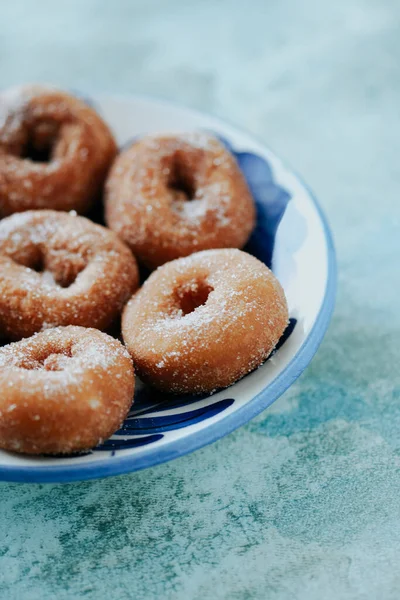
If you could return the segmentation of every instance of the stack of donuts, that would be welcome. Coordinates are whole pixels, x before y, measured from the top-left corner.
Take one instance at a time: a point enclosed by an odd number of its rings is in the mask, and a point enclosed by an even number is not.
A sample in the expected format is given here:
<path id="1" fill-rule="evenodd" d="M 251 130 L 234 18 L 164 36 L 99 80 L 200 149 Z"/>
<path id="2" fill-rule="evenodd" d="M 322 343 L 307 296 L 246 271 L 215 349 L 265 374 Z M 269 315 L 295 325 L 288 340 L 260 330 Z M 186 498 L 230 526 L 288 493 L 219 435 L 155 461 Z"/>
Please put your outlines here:
<path id="1" fill-rule="evenodd" d="M 119 153 L 111 130 L 94 109 L 78 98 L 54 88 L 30 85 L 0 93 L 0 335 L 4 344 L 0 349 L 0 448 L 30 454 L 64 454 L 87 451 L 117 431 L 134 401 L 134 372 L 146 383 L 166 392 L 199 394 L 228 386 L 261 364 L 273 350 L 289 321 L 284 291 L 271 271 L 254 257 L 242 251 L 255 225 L 255 207 L 248 186 L 232 154 L 213 136 L 200 132 L 142 137 Z M 140 288 L 138 263 L 150 274 Z M 104 220 L 97 224 L 89 217 L 103 213 Z"/>

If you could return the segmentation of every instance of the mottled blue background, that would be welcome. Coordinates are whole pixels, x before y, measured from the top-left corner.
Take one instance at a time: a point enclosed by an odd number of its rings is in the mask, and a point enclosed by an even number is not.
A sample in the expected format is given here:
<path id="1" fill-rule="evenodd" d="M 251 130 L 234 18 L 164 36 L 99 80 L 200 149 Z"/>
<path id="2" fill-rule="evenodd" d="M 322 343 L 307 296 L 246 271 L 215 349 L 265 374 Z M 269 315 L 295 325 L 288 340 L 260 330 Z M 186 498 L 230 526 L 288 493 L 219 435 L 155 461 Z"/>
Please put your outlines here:
<path id="1" fill-rule="evenodd" d="M 335 231 L 340 271 L 337 310 L 329 332 L 310 368 L 273 407 L 241 429 L 212 446 L 168 464 L 136 474 L 106 480 L 60 486 L 0 484 L 0 598 L 10 600 L 84 599 L 271 600 L 398 600 L 400 593 L 400 428 L 399 207 L 400 5 L 396 0 L 280 1 L 254 0 L 248 4 L 231 0 L 192 2 L 178 0 L 33 2 L 16 0 L 0 3 L 0 85 L 39 79 L 79 89 L 152 93 L 224 116 L 265 140 L 303 175 L 319 197 Z"/>

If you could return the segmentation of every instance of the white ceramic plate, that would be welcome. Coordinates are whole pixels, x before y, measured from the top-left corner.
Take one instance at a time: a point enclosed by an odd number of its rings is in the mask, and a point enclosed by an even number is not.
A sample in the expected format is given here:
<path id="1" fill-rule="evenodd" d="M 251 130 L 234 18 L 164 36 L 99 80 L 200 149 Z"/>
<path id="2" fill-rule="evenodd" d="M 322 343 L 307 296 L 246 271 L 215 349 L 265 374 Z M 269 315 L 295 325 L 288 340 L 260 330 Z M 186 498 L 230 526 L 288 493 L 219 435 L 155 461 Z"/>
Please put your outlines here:
<path id="1" fill-rule="evenodd" d="M 161 101 L 140 97 L 123 97 L 98 95 L 91 101 L 112 127 L 121 146 L 133 138 L 147 133 L 187 131 L 204 128 L 219 135 L 235 154 L 257 203 L 258 214 L 257 227 L 246 249 L 271 266 L 281 282 L 288 300 L 291 322 L 279 348 L 261 367 L 232 386 L 210 396 L 198 397 L 169 397 L 138 384 L 133 408 L 122 429 L 100 447 L 85 455 L 61 458 L 53 457 L 34 458 L 0 451 L 0 479 L 25 482 L 63 482 L 108 476 L 145 468 L 180 456 L 218 439 L 245 423 L 272 403 L 292 384 L 311 360 L 319 345 L 328 326 L 334 304 L 336 281 L 336 264 L 331 234 L 321 209 L 305 184 L 265 146 L 248 135 L 216 118 Z"/>

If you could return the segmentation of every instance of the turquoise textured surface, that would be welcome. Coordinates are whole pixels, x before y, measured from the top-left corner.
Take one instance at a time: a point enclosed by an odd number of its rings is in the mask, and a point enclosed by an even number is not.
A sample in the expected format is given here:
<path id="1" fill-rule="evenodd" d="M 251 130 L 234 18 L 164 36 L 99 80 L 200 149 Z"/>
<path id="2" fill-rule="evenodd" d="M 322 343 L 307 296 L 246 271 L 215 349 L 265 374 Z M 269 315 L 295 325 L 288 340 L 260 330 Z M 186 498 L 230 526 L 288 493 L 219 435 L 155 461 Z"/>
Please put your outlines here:
<path id="1" fill-rule="evenodd" d="M 216 2 L 107 1 L 34 2 L 18 0 L 0 5 L 0 73 L 2 86 L 32 80 L 49 81 L 70 88 L 156 94 L 217 114 L 256 134 L 290 162 L 316 192 L 335 232 L 339 264 L 339 291 L 336 313 L 327 336 L 311 366 L 280 400 L 249 424 L 211 446 L 175 461 L 149 470 L 112 479 L 60 486 L 0 484 L 0 597 L 9 600 L 86 599 L 263 600 L 398 599 L 400 592 L 399 560 L 400 546 L 400 398 L 399 291 L 400 218 L 398 157 L 400 84 L 398 31 L 400 8 L 395 1 L 368 0 L 253 2 L 246 6 L 233 0 Z"/>

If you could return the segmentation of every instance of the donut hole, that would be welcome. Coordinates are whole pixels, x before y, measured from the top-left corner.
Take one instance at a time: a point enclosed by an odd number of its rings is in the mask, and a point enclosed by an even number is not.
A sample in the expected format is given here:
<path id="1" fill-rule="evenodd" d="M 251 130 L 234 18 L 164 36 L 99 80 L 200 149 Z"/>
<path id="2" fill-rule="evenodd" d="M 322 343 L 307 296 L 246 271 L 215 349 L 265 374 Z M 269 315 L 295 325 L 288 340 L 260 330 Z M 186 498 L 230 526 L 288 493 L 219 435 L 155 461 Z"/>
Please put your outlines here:
<path id="1" fill-rule="evenodd" d="M 70 349 L 60 352 L 54 352 L 47 356 L 42 363 L 44 370 L 51 371 L 61 371 L 65 369 L 69 360 L 72 356 L 71 350 Z"/>
<path id="2" fill-rule="evenodd" d="M 175 153 L 170 159 L 168 169 L 167 188 L 173 193 L 174 200 L 179 201 L 189 201 L 194 199 L 196 192 L 195 180 L 193 172 L 184 157 L 181 153 Z"/>
<path id="3" fill-rule="evenodd" d="M 41 122 L 31 126 L 27 129 L 25 143 L 23 144 L 20 156 L 23 159 L 29 160 L 36 163 L 49 163 L 52 159 L 53 154 L 58 138 L 58 128 L 55 123 L 47 122 Z"/>
<path id="4" fill-rule="evenodd" d="M 37 272 L 41 272 L 43 282 L 49 285 L 56 286 L 66 289 L 67 288 L 74 284 L 79 274 L 79 273 L 83 271 L 86 265 L 78 265 L 70 264 L 66 263 L 61 269 L 44 268 Z"/>
<path id="5" fill-rule="evenodd" d="M 78 276 L 84 269 L 86 265 L 67 264 L 60 272 L 51 273 L 57 286 L 64 288 L 69 288 L 76 280 Z"/>
<path id="6" fill-rule="evenodd" d="M 55 283 L 54 278 L 51 272 L 46 269 L 45 257 L 40 246 L 33 246 L 25 252 L 21 252 L 20 255 L 12 257 L 14 261 L 18 264 L 28 268 L 42 275 L 47 283 Z"/>
<path id="7" fill-rule="evenodd" d="M 62 288 L 68 288 L 75 282 L 78 276 L 87 266 L 87 259 L 79 254 L 72 253 L 72 252 L 57 254 L 56 257 L 36 246 L 29 254 L 17 261 L 27 267 L 42 275 L 43 282 L 49 285 L 58 286 Z"/>
<path id="8" fill-rule="evenodd" d="M 27 143 L 24 147 L 21 156 L 22 159 L 26 159 L 36 163 L 49 163 L 51 159 L 52 151 L 52 145 L 41 147 L 36 146 L 31 138 L 30 138 Z"/>
<path id="9" fill-rule="evenodd" d="M 27 370 L 61 371 L 65 369 L 68 363 L 70 358 L 72 358 L 72 347 L 66 347 L 61 349 L 55 348 L 44 349 L 35 356 L 26 358 L 20 365 L 23 368 Z"/>
<path id="10" fill-rule="evenodd" d="M 183 314 L 185 316 L 193 312 L 201 306 L 205 305 L 211 292 L 215 289 L 204 280 L 196 280 L 181 287 L 176 290 L 176 298 L 179 308 Z"/>
<path id="11" fill-rule="evenodd" d="M 62 288 L 67 288 L 73 285 L 80 274 L 85 270 L 93 256 L 90 250 L 79 240 L 60 239 L 48 249 L 46 264 L 47 268 L 51 273 L 54 279 L 55 284 Z"/>
<path id="12" fill-rule="evenodd" d="M 43 255 L 42 253 L 38 248 L 38 251 L 32 254 L 30 258 L 29 264 L 27 265 L 30 269 L 35 271 L 39 273 L 44 273 L 45 271 L 45 260 Z"/>

